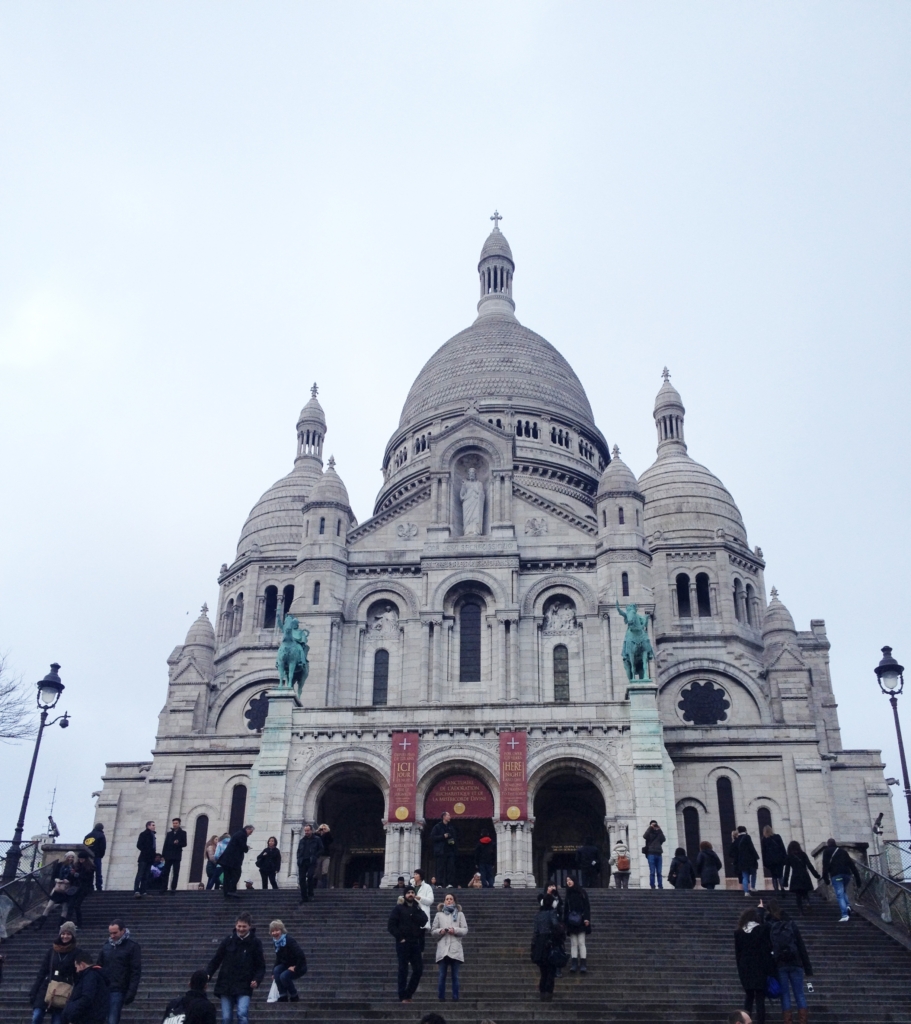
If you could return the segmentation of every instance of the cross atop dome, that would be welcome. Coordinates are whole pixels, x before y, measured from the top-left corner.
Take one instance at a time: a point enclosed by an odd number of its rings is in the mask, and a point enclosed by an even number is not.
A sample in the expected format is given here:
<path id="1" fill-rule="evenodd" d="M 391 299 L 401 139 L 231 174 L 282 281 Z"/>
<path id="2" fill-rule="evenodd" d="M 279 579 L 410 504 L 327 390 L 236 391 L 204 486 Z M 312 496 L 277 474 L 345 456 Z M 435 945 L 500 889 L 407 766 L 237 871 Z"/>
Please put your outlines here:
<path id="1" fill-rule="evenodd" d="M 620 451 L 619 447 L 615 443 L 612 450 L 612 457 L 615 459 L 619 457 Z"/>
<path id="2" fill-rule="evenodd" d="M 336 463 L 333 455 L 330 455 L 328 462 L 328 468 L 334 470 Z"/>
<path id="3" fill-rule="evenodd" d="M 494 213 L 489 219 L 494 222 L 494 230 L 499 232 L 499 221 L 504 218 L 497 212 L 496 208 Z"/>
<path id="4" fill-rule="evenodd" d="M 670 377 L 671 375 L 667 367 L 665 366 L 662 372 L 662 377 L 665 383 L 669 382 Z"/>
<path id="5" fill-rule="evenodd" d="M 310 390 L 311 396 L 312 398 L 316 398 L 319 390 L 316 382 L 315 381 Z"/>

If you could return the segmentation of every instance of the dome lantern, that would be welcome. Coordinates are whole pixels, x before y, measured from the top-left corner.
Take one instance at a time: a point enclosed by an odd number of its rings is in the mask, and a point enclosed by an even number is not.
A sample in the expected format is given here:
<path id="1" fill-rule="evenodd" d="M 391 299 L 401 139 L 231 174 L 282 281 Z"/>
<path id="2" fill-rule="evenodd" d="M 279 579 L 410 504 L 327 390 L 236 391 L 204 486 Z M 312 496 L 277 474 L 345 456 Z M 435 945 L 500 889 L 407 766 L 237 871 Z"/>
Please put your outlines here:
<path id="1" fill-rule="evenodd" d="M 657 395 L 653 414 L 655 419 L 658 436 L 658 454 L 667 451 L 686 451 L 686 445 L 684 441 L 684 417 L 685 411 L 680 394 L 670 382 L 670 374 L 666 366 L 662 372 L 664 382 Z"/>
<path id="2" fill-rule="evenodd" d="M 512 298 L 512 280 L 515 268 L 510 246 L 499 228 L 499 222 L 502 218 L 496 210 L 490 219 L 494 222 L 494 227 L 483 246 L 478 267 L 480 283 L 480 299 L 478 303 L 478 316 L 482 317 L 495 314 L 513 316 L 515 304 Z"/>
<path id="3" fill-rule="evenodd" d="M 297 433 L 298 441 L 296 462 L 303 459 L 315 459 L 322 468 L 322 448 L 327 428 L 325 415 L 317 398 L 318 392 L 318 386 L 315 382 L 311 388 L 311 398 L 301 411 L 297 425 Z"/>

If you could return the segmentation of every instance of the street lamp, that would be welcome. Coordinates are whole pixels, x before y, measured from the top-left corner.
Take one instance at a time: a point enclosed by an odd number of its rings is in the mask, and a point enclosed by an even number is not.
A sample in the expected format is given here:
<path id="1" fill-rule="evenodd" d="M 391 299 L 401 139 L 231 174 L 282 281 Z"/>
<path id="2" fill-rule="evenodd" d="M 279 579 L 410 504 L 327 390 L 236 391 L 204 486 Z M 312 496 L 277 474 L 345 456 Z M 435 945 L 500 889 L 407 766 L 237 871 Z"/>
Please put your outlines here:
<path id="1" fill-rule="evenodd" d="M 909 826 L 911 826 L 911 788 L 898 713 L 897 698 L 902 693 L 904 684 L 903 673 L 903 668 L 892 656 L 892 648 L 887 646 L 882 648 L 883 657 L 878 666 L 874 669 L 882 692 L 890 697 L 898 743 L 904 786 L 904 792 L 908 808 Z"/>
<path id="2" fill-rule="evenodd" d="M 57 704 L 64 689 L 58 673 L 60 666 L 57 662 L 51 665 L 51 670 L 37 685 L 37 705 L 41 710 L 40 722 L 30 768 L 19 817 L 13 839 L 7 854 L 2 878 L 3 882 L 15 880 L 21 856 L 21 844 L 25 823 L 25 818 L 38 755 L 44 728 L 59 722 L 61 728 L 67 728 L 69 724 L 67 712 L 48 723 L 48 714 Z"/>

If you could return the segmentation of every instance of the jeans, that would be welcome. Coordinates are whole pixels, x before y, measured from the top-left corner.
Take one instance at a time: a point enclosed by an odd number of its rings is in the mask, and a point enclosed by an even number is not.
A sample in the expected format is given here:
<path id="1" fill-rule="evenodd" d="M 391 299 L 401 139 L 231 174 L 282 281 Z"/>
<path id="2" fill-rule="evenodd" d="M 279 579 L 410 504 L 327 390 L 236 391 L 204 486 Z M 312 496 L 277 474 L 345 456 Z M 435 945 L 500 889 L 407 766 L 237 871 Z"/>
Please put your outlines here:
<path id="1" fill-rule="evenodd" d="M 421 950 L 421 945 L 419 941 L 396 942 L 396 949 L 398 961 L 398 992 L 400 1000 L 411 999 L 419 984 L 423 971 L 423 962 Z M 410 964 L 412 971 L 410 982 L 408 978 L 408 972 Z"/>
<path id="2" fill-rule="evenodd" d="M 96 891 L 103 891 L 102 863 L 103 857 L 95 857 L 95 887 Z"/>
<path id="3" fill-rule="evenodd" d="M 651 888 L 656 888 L 656 883 L 659 889 L 663 888 L 662 867 L 662 854 L 648 854 L 647 858 L 649 866 L 649 880 Z"/>
<path id="4" fill-rule="evenodd" d="M 615 887 L 618 889 L 628 889 L 630 873 L 628 872 L 614 872 Z"/>
<path id="5" fill-rule="evenodd" d="M 208 880 L 206 886 L 206 890 L 219 889 L 222 884 L 220 880 L 221 876 L 221 869 L 212 865 L 207 867 Z"/>
<path id="6" fill-rule="evenodd" d="M 831 883 L 840 907 L 842 916 L 846 915 L 850 909 L 846 891 L 851 879 L 851 875 L 837 875 L 831 877 Z"/>
<path id="7" fill-rule="evenodd" d="M 134 883 L 134 891 L 145 894 L 150 878 L 151 862 L 139 860 Z"/>
<path id="8" fill-rule="evenodd" d="M 766 1018 L 766 1009 L 765 1005 L 766 993 L 764 989 L 745 989 L 744 1009 L 754 1020 L 755 1024 L 765 1024 Z M 754 1001 L 756 1008 L 754 1017 Z"/>
<path id="9" fill-rule="evenodd" d="M 481 875 L 482 885 L 485 888 L 494 888 L 495 869 L 493 864 L 480 864 L 479 869 Z"/>
<path id="10" fill-rule="evenodd" d="M 251 998 L 248 994 L 238 996 L 221 996 L 221 1004 L 222 1024 L 231 1024 L 234 1009 L 236 1006 L 236 1016 L 237 1024 L 249 1024 L 249 1009 Z"/>
<path id="11" fill-rule="evenodd" d="M 172 873 L 170 889 L 175 892 L 177 887 L 181 864 L 181 860 L 165 860 L 162 875 L 162 891 L 167 890 L 169 877 Z"/>
<path id="12" fill-rule="evenodd" d="M 61 1024 L 62 1021 L 63 1009 L 53 1010 L 46 1009 L 44 1006 L 33 1009 L 32 1018 L 32 1024 L 40 1024 L 44 1019 L 46 1014 L 50 1015 L 51 1024 Z"/>
<path id="13" fill-rule="evenodd" d="M 459 1001 L 459 974 L 461 966 L 461 962 L 449 957 L 444 957 L 438 964 L 438 998 L 445 1001 L 447 968 L 451 968 L 452 986 L 452 995 L 453 1001 Z"/>
<path id="14" fill-rule="evenodd" d="M 294 982 L 296 975 L 279 963 L 273 969 L 273 978 L 276 983 L 281 994 L 287 994 L 291 996 L 297 996 L 297 991 Z"/>
<path id="15" fill-rule="evenodd" d="M 791 988 L 793 989 L 794 1001 L 797 1009 L 806 1009 L 808 1004 L 804 990 L 804 972 L 802 968 L 794 966 L 795 967 L 782 967 L 778 969 L 778 977 L 782 991 L 781 995 L 782 1011 L 791 1010 Z"/>
<path id="16" fill-rule="evenodd" d="M 455 886 L 455 851 L 435 857 L 436 875 L 437 881 L 440 886 Z"/>
<path id="17" fill-rule="evenodd" d="M 747 871 L 743 871 L 741 875 L 741 881 L 744 893 L 748 893 L 751 889 L 756 890 L 756 883 L 757 875 L 756 871 L 751 872 Z"/>
<path id="18" fill-rule="evenodd" d="M 108 1024 L 119 1024 L 124 1001 L 125 993 L 112 991 L 109 994 L 109 1001 Z"/>

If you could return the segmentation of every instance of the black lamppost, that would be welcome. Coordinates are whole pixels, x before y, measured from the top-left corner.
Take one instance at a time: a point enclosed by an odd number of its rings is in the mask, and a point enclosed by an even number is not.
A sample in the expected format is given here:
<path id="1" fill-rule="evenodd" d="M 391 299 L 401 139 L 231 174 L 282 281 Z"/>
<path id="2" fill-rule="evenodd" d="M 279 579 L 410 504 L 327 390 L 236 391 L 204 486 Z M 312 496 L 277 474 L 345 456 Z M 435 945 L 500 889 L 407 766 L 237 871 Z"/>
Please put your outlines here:
<path id="1" fill-rule="evenodd" d="M 882 648 L 883 657 L 875 671 L 882 692 L 890 697 L 890 701 L 893 711 L 903 778 L 905 796 L 908 808 L 909 821 L 911 827 L 911 788 L 898 713 L 897 696 L 903 692 L 903 667 L 892 656 L 892 648 L 887 646 Z"/>
<path id="2" fill-rule="evenodd" d="M 37 704 L 41 711 L 40 722 L 29 773 L 18 820 L 12 843 L 8 852 L 2 877 L 4 882 L 15 879 L 21 857 L 21 844 L 25 823 L 25 818 L 38 755 L 44 729 L 48 724 L 52 725 L 59 721 L 61 728 L 66 728 L 69 724 L 67 712 L 48 723 L 48 714 L 57 704 L 64 688 L 58 673 L 60 665 L 55 663 L 51 665 L 51 671 L 37 685 Z"/>

